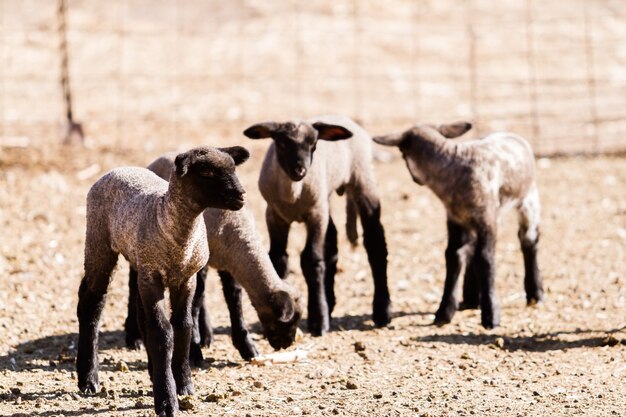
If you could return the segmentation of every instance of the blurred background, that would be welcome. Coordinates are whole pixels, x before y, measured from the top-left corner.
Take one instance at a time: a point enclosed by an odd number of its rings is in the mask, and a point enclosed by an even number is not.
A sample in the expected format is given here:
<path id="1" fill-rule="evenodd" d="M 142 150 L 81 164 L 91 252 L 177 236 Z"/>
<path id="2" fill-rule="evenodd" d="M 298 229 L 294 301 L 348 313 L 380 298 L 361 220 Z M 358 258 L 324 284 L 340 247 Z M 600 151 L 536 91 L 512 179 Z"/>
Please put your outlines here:
<path id="1" fill-rule="evenodd" d="M 242 128 L 260 120 L 342 113 L 359 120 L 372 134 L 405 127 L 418 121 L 436 122 L 467 118 L 476 124 L 478 134 L 505 129 L 527 136 L 541 155 L 626 151 L 626 2 L 622 0 L 394 0 L 308 0 L 184 0 L 1 0 L 0 146 L 40 145 L 61 142 L 66 115 L 62 78 L 69 80 L 74 119 L 82 123 L 89 145 L 157 149 L 188 142 L 219 140 L 240 141 Z M 67 77 L 62 77 L 63 54 L 67 54 Z"/>

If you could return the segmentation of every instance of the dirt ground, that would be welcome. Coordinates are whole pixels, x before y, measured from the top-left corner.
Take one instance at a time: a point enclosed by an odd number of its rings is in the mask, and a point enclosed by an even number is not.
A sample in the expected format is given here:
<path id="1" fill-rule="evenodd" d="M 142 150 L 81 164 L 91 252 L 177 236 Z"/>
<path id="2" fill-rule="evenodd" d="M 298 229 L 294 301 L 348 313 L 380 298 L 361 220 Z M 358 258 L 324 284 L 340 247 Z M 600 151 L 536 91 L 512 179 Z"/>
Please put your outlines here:
<path id="1" fill-rule="evenodd" d="M 308 359 L 302 363 L 259 367 L 242 361 L 230 342 L 227 312 L 216 273 L 212 273 L 206 296 L 217 335 L 214 345 L 204 351 L 205 363 L 193 372 L 196 390 L 191 409 L 180 415 L 363 415 L 460 416 L 626 415 L 626 158 L 614 157 L 540 159 L 538 173 L 543 209 L 540 263 L 547 292 L 544 304 L 529 309 L 525 305 L 522 259 L 516 237 L 515 218 L 511 213 L 502 219 L 497 250 L 497 289 L 502 308 L 502 326 L 492 331 L 482 330 L 478 311 L 459 312 L 450 325 L 438 329 L 431 324 L 443 287 L 445 237 L 444 210 L 428 190 L 412 183 L 402 161 L 395 156 L 388 162 L 377 162 L 375 166 L 383 199 L 383 218 L 389 246 L 389 283 L 392 294 L 394 319 L 387 329 L 374 329 L 370 317 L 373 285 L 363 246 L 351 249 L 340 227 L 340 255 L 336 306 L 330 334 L 313 339 L 302 324 L 303 336 L 293 348 L 308 350 Z M 0 278 L 0 415 L 137 416 L 152 415 L 152 398 L 144 351 L 125 350 L 122 331 L 127 297 L 127 267 L 123 259 L 113 281 L 102 321 L 100 348 L 100 379 L 108 392 L 95 396 L 79 395 L 73 362 L 77 336 L 76 304 L 83 259 L 85 196 L 90 185 L 109 167 L 147 164 L 164 149 L 142 152 L 123 150 L 49 147 L 40 149 L 3 149 L 0 153 Z M 265 207 L 255 183 L 266 144 L 253 143 L 251 160 L 240 171 L 261 235 L 267 241 L 262 214 Z M 305 291 L 297 257 L 304 243 L 302 226 L 293 229 L 290 245 L 291 282 Z M 261 337 L 254 310 L 247 304 L 246 315 L 263 354 L 272 350 Z M 335 197 L 334 213 L 338 226 L 344 223 L 343 199 Z M 361 342 L 366 350 L 356 353 L 354 343 Z"/>

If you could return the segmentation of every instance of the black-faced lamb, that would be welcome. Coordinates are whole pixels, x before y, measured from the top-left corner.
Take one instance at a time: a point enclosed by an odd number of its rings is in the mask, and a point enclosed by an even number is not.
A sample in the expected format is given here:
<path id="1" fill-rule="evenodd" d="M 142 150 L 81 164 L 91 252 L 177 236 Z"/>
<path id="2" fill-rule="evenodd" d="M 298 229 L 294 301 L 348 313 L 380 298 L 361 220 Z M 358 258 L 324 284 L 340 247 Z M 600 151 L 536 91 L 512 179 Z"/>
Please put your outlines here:
<path id="1" fill-rule="evenodd" d="M 495 269 L 494 256 L 498 215 L 508 208 L 516 208 L 519 219 L 519 235 L 525 268 L 524 283 L 528 306 L 541 301 L 543 294 L 542 283 L 537 262 L 537 245 L 539 237 L 540 203 L 535 177 L 535 164 L 532 149 L 525 139 L 511 133 L 493 133 L 482 139 L 456 143 L 445 139 L 459 137 L 471 128 L 471 124 L 466 122 L 438 125 L 420 124 L 404 132 L 375 137 L 374 141 L 380 144 L 399 147 L 414 182 L 428 186 L 444 204 L 447 213 L 448 245 L 445 252 L 446 266 L 446 276 L 443 297 L 435 316 L 435 324 L 442 325 L 450 322 L 458 307 L 455 289 L 461 270 L 466 266 L 466 271 L 461 308 L 477 308 L 480 303 L 482 324 L 486 328 L 493 328 L 499 324 L 499 307 L 494 287 Z"/>
<path id="2" fill-rule="evenodd" d="M 208 206 L 237 211 L 244 206 L 244 192 L 235 173 L 235 166 L 245 161 L 250 155 L 243 147 L 220 148 L 201 147 L 179 154 L 175 159 L 176 170 L 171 176 L 169 183 L 145 168 L 117 168 L 107 173 L 92 186 L 87 197 L 87 223 L 85 249 L 85 274 L 80 285 L 77 312 L 79 323 L 79 338 L 76 364 L 79 389 L 84 392 L 95 393 L 98 389 L 98 362 L 97 347 L 99 322 L 112 272 L 121 253 L 138 273 L 138 310 L 140 328 L 148 355 L 148 368 L 152 380 L 156 413 L 161 416 L 173 416 L 178 410 L 177 394 L 190 394 L 194 392 L 189 365 L 189 350 L 192 328 L 191 309 L 196 280 L 190 278 L 208 263 L 209 253 L 205 224 L 201 215 Z M 172 310 L 169 321 L 164 306 L 164 291 L 168 288 Z"/>
<path id="3" fill-rule="evenodd" d="M 363 229 L 363 239 L 374 279 L 373 321 L 378 326 L 386 326 L 390 321 L 390 299 L 387 283 L 387 251 L 384 230 L 380 221 L 381 207 L 372 167 L 371 138 L 361 127 L 347 117 L 337 116 L 323 116 L 304 121 L 270 122 L 255 124 L 244 131 L 244 135 L 252 139 L 272 138 L 273 142 L 268 149 L 261 171 L 259 181 L 260 191 L 267 203 L 266 220 L 270 238 L 270 258 L 279 275 L 284 279 L 288 271 L 288 256 L 286 250 L 291 222 L 304 222 L 307 230 L 306 244 L 300 259 L 301 266 L 308 288 L 308 329 L 314 335 L 321 335 L 329 329 L 330 316 L 335 305 L 334 282 L 338 257 L 337 232 L 329 211 L 329 198 L 333 192 L 347 195 L 347 232 L 352 244 L 356 242 L 356 216 L 360 216 Z"/>
<path id="4" fill-rule="evenodd" d="M 210 253 L 208 266 L 198 271 L 196 290 L 193 301 L 194 326 L 190 354 L 190 359 L 196 363 L 202 360 L 201 346 L 210 345 L 213 336 L 208 313 L 204 305 L 204 290 L 207 270 L 209 266 L 218 270 L 222 284 L 224 296 L 230 313 L 232 342 L 242 356 L 246 361 L 258 355 L 256 346 L 249 334 L 242 312 L 242 284 L 256 310 L 270 345 L 276 349 L 286 348 L 293 343 L 301 316 L 301 308 L 297 292 L 286 282 L 279 278 L 273 266 L 256 230 L 252 213 L 244 206 L 241 210 L 236 211 L 208 208 L 204 211 L 203 216 L 206 227 Z M 136 306 L 132 301 L 137 288 L 137 273 L 131 267 L 129 284 L 130 292 L 128 311 L 125 328 L 127 345 L 134 347 L 141 338 L 137 327 Z M 174 159 L 176 154 L 170 153 L 158 158 L 149 165 L 148 169 L 167 180 L 175 168 Z"/>

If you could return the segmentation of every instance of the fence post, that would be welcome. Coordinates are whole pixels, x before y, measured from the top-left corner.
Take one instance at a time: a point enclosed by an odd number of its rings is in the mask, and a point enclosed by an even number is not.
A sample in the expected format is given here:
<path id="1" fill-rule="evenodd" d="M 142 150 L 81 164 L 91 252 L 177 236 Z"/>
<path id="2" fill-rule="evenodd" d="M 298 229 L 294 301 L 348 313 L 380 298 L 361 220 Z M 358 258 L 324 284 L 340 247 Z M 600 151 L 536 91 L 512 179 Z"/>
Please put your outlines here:
<path id="1" fill-rule="evenodd" d="M 71 92 L 68 65 L 68 54 L 66 28 L 66 5 L 65 0 L 59 0 L 58 7 L 58 28 L 60 39 L 61 71 L 61 85 L 63 93 L 67 123 L 64 128 L 63 141 L 64 144 L 70 144 L 75 142 L 84 143 L 84 132 L 81 124 L 74 121 L 73 116 Z"/>

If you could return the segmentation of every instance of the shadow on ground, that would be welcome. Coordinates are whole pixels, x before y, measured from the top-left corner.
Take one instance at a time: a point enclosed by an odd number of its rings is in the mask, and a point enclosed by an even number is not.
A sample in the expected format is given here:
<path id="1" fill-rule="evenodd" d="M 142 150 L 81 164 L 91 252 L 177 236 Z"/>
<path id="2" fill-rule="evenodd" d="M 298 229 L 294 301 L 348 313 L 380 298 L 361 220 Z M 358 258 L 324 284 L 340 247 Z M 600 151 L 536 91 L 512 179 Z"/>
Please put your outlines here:
<path id="1" fill-rule="evenodd" d="M 20 344 L 7 355 L 0 356 L 0 370 L 8 370 L 17 371 L 41 369 L 43 370 L 64 369 L 71 371 L 75 370 L 74 362 L 78 337 L 78 333 L 66 333 L 68 334 L 46 336 L 42 338 L 31 340 Z M 99 346 L 100 352 L 112 349 L 119 349 L 124 347 L 124 333 L 120 331 L 100 331 Z M 103 360 L 100 368 L 104 370 L 115 365 L 112 361 Z M 145 368 L 145 364 L 137 363 L 128 363 L 129 368 Z"/>
<path id="2" fill-rule="evenodd" d="M 598 329 L 581 329 L 557 331 L 527 336 L 518 336 L 478 334 L 474 333 L 462 334 L 431 335 L 413 338 L 414 342 L 427 342 L 444 343 L 456 345 L 496 345 L 496 340 L 501 337 L 504 342 L 502 349 L 511 352 L 519 351 L 536 352 L 544 352 L 577 348 L 611 346 L 619 343 L 626 344 L 626 335 L 619 335 L 626 327 L 606 330 Z"/>

